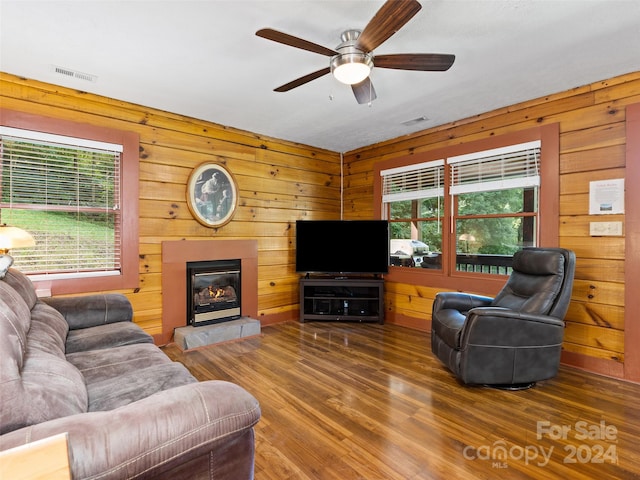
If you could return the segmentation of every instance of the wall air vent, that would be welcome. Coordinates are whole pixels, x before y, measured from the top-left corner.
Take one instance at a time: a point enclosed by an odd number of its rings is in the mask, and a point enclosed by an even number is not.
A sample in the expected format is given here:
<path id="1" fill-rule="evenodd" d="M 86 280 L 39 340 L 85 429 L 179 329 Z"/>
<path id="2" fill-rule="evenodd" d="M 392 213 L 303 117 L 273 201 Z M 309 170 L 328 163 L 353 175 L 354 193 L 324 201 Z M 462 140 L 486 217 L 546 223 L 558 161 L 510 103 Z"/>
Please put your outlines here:
<path id="1" fill-rule="evenodd" d="M 80 72 L 67 68 L 53 65 L 53 71 L 57 74 L 63 75 L 68 77 L 96 83 L 98 77 L 95 75 Z"/>

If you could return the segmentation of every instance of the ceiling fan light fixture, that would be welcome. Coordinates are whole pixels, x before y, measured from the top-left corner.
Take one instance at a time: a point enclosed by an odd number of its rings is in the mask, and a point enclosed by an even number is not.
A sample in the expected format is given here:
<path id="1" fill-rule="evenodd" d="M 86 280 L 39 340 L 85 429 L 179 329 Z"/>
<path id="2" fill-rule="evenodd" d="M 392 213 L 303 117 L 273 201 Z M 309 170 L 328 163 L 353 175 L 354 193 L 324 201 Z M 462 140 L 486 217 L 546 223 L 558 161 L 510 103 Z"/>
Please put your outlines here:
<path id="1" fill-rule="evenodd" d="M 446 71 L 453 63 L 456 55 L 426 53 L 374 55 L 373 51 L 393 35 L 415 16 L 422 7 L 418 0 L 386 0 L 382 6 L 365 26 L 363 30 L 351 29 L 343 31 L 340 37 L 341 42 L 333 49 L 269 28 L 258 30 L 255 35 L 303 50 L 324 55 L 329 58 L 329 66 L 303 76 L 274 89 L 277 92 L 285 92 L 331 73 L 341 83 L 350 85 L 358 104 L 369 103 L 377 97 L 369 77 L 375 63 L 378 68 L 387 69 L 423 71 Z"/>
<path id="2" fill-rule="evenodd" d="M 363 53 L 347 53 L 334 56 L 331 60 L 331 71 L 335 78 L 342 83 L 349 85 L 358 84 L 368 77 L 373 67 L 373 63 L 371 55 Z"/>

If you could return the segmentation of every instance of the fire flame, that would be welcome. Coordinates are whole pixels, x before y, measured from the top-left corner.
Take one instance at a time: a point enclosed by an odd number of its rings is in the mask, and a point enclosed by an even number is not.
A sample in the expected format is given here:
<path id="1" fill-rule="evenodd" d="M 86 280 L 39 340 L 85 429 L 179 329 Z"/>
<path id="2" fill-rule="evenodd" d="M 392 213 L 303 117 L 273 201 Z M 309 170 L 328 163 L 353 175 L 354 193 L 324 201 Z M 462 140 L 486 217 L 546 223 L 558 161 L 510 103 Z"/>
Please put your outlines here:
<path id="1" fill-rule="evenodd" d="M 214 298 L 218 298 L 224 296 L 225 292 L 222 288 L 214 288 L 213 286 L 209 286 L 208 288 L 209 294 L 210 297 Z"/>

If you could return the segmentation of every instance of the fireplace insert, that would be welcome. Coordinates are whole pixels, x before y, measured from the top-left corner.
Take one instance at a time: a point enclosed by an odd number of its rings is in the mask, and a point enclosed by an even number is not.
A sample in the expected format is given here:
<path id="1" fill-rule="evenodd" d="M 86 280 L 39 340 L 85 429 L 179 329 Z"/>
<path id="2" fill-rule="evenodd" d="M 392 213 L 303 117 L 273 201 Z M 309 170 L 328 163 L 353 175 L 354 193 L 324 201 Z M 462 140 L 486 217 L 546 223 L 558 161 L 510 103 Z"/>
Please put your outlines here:
<path id="1" fill-rule="evenodd" d="M 234 320 L 241 316 L 241 260 L 236 258 L 231 260 L 223 260 L 187 262 L 187 324 L 194 326 L 198 326 Z"/>

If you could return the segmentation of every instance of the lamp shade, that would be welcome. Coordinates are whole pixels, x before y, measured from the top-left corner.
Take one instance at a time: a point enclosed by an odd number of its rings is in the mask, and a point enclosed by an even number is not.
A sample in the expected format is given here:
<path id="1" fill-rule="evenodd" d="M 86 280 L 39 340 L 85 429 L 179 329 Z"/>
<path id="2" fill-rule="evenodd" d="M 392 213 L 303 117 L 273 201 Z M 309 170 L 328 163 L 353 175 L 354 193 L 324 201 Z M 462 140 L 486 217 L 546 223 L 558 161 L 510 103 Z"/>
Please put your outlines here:
<path id="1" fill-rule="evenodd" d="M 35 246 L 35 241 L 32 235 L 26 231 L 17 227 L 8 226 L 4 224 L 0 226 L 0 253 L 6 253 L 11 249 Z"/>
<path id="2" fill-rule="evenodd" d="M 368 77 L 372 69 L 373 63 L 370 55 L 359 53 L 347 53 L 334 56 L 331 61 L 331 69 L 334 76 L 337 80 L 345 84 L 351 85 L 360 83 Z"/>

